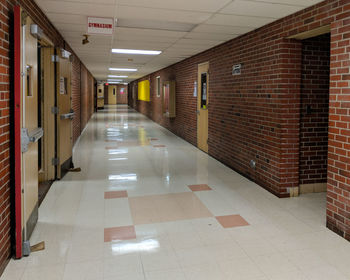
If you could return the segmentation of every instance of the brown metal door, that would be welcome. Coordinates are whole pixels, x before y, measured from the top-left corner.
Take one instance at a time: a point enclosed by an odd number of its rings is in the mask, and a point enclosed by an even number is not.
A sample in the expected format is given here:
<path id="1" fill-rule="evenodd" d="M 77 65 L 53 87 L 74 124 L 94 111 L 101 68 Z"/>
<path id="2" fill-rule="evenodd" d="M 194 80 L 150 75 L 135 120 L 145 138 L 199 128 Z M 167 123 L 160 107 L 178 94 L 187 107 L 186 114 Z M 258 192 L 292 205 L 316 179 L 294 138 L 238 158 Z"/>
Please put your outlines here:
<path id="1" fill-rule="evenodd" d="M 41 120 L 42 126 L 44 130 L 44 135 L 42 139 L 42 158 L 41 175 L 41 179 L 39 175 L 39 180 L 44 181 L 55 180 L 55 167 L 53 163 L 53 159 L 55 156 L 55 115 L 51 108 L 55 107 L 55 77 L 54 75 L 55 71 L 54 67 L 55 67 L 53 59 L 55 49 L 52 47 L 43 47 L 42 45 L 40 54 L 41 54 L 41 97 L 41 103 L 42 109 Z"/>
<path id="2" fill-rule="evenodd" d="M 74 117 L 74 113 L 72 109 L 71 102 L 71 62 L 69 58 L 69 53 L 63 50 L 59 49 L 57 51 L 57 56 L 58 60 L 57 65 L 57 77 L 56 75 L 57 83 L 57 109 L 58 107 L 57 119 L 57 176 L 59 179 L 63 177 L 65 173 L 72 165 L 72 149 L 73 145 L 72 128 L 72 121 Z"/>
<path id="3" fill-rule="evenodd" d="M 38 75 L 37 39 L 31 33 L 32 20 L 28 17 L 22 17 L 22 67 L 22 72 L 21 125 L 21 141 L 22 159 L 21 163 L 22 185 L 22 224 L 24 231 L 23 239 L 28 240 L 34 228 L 38 218 L 38 145 L 37 141 L 42 137 L 42 130 L 38 128 L 38 87 L 37 83 Z"/>
<path id="4" fill-rule="evenodd" d="M 197 100 L 197 147 L 207 153 L 208 153 L 208 119 L 209 85 L 209 62 L 198 65 L 198 79 L 197 83 L 198 87 Z"/>
<path id="5" fill-rule="evenodd" d="M 113 86 L 109 85 L 108 88 L 108 104 L 111 105 L 116 105 L 117 103 L 117 86 Z"/>

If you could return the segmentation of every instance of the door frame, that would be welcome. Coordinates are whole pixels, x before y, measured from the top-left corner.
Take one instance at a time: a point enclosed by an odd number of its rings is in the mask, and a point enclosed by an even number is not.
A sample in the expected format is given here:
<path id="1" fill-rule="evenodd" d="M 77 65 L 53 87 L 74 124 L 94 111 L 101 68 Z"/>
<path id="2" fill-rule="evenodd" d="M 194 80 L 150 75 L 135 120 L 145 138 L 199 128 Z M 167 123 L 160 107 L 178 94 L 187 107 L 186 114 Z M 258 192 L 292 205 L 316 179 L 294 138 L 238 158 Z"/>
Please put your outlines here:
<path id="1" fill-rule="evenodd" d="M 43 107 L 42 113 L 44 133 L 43 140 L 43 145 L 42 150 L 44 154 L 43 159 L 42 167 L 43 171 L 42 177 L 39 176 L 39 181 L 48 181 L 56 179 L 56 167 L 53 163 L 53 159 L 55 158 L 55 148 L 56 144 L 55 133 L 56 128 L 55 115 L 52 110 L 55 106 L 55 96 L 56 92 L 55 85 L 55 63 L 51 60 L 54 56 L 55 49 L 53 43 L 45 39 L 41 39 L 40 42 L 42 46 L 41 57 L 43 67 L 43 71 L 44 83 L 41 89 L 44 94 L 42 103 Z"/>
<path id="2" fill-rule="evenodd" d="M 71 53 L 62 48 L 57 47 L 55 50 L 55 55 L 58 60 L 55 64 L 55 79 L 56 83 L 55 90 L 55 105 L 57 109 L 56 120 L 56 161 L 56 179 L 62 179 L 68 171 L 69 169 L 73 167 L 73 119 L 75 115 L 74 111 L 72 111 L 72 70 Z M 69 79 L 67 78 L 66 90 L 69 91 L 69 108 L 68 112 L 63 112 L 60 100 L 62 97 L 60 91 L 61 89 L 62 65 L 63 60 L 64 61 L 69 63 Z M 60 149 L 62 148 L 61 138 L 63 122 L 70 122 L 70 144 L 71 149 L 68 154 L 70 154 L 69 158 L 65 159 L 61 154 L 65 151 Z"/>
<path id="3" fill-rule="evenodd" d="M 210 63 L 208 60 L 207 62 L 201 63 L 197 65 L 197 147 L 203 151 L 207 153 L 208 153 L 208 146 L 209 124 L 209 109 L 208 111 L 210 98 L 209 95 L 210 87 L 209 79 L 210 75 L 209 74 Z M 202 73 L 206 73 L 206 84 L 207 82 L 206 89 L 206 108 L 202 108 L 201 105 L 202 87 L 200 78 Z M 206 116 L 206 120 L 204 124 L 202 123 L 201 122 L 201 118 L 204 118 L 200 115 L 203 114 Z M 203 134 L 203 130 L 204 131 L 205 133 L 206 139 L 203 143 L 203 139 L 199 136 Z M 205 72 L 200 71 L 200 68 L 204 66 L 207 68 L 207 71 Z M 205 131 L 203 129 L 201 128 L 205 128 Z"/>
<path id="4" fill-rule="evenodd" d="M 21 47 L 21 37 L 22 33 L 21 26 L 21 16 L 22 10 L 19 6 L 15 6 L 14 9 L 14 161 L 15 199 L 15 258 L 22 258 L 22 194 L 21 189 L 22 179 L 21 172 L 22 174 L 21 165 L 21 109 L 22 84 L 21 73 L 21 62 L 22 58 Z"/>
<path id="5" fill-rule="evenodd" d="M 26 227 L 27 221 L 23 220 L 25 216 L 23 212 L 25 206 L 24 204 L 27 197 L 23 197 L 22 188 L 22 175 L 23 171 L 22 166 L 22 159 L 23 155 L 21 145 L 22 141 L 21 140 L 22 116 L 23 106 L 22 100 L 23 96 L 23 79 L 22 75 L 24 46 L 23 41 L 23 30 L 22 26 L 23 20 L 23 14 L 24 12 L 20 6 L 16 5 L 13 9 L 14 14 L 13 33 L 14 39 L 13 50 L 14 54 L 13 73 L 13 89 L 14 91 L 13 116 L 13 150 L 12 154 L 13 158 L 13 168 L 12 168 L 14 183 L 14 228 L 13 232 L 14 252 L 14 257 L 18 259 L 23 257 L 23 243 L 25 238 L 23 228 Z M 38 42 L 52 43 L 44 34 L 40 34 L 41 36 L 36 37 Z M 39 171 L 37 174 L 39 183 Z M 40 135 L 35 139 L 40 139 Z M 31 20 L 33 24 L 35 24 L 33 20 Z"/>

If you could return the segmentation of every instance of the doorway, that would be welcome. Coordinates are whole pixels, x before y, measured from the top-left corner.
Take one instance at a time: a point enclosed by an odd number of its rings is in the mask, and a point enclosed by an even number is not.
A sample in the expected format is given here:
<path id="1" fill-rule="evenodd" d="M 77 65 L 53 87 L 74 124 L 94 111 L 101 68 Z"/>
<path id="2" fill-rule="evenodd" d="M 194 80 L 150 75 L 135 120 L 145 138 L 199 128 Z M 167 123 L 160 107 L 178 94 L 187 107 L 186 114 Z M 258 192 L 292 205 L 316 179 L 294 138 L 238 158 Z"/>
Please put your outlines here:
<path id="1" fill-rule="evenodd" d="M 72 153 L 73 145 L 73 120 L 75 116 L 75 112 L 72 108 L 71 85 L 72 68 L 71 57 L 71 53 L 63 49 L 56 48 L 56 56 L 57 60 L 56 65 L 56 107 L 57 105 L 56 118 L 57 127 L 56 130 L 57 140 L 56 157 L 54 160 L 57 167 L 57 178 L 60 179 L 67 173 L 69 169 L 73 167 Z"/>
<path id="2" fill-rule="evenodd" d="M 14 75 L 15 79 L 14 84 L 14 139 L 15 145 L 14 149 L 15 167 L 14 175 L 15 180 L 15 256 L 18 258 L 22 257 L 22 244 L 29 239 L 33 231 L 38 219 L 38 194 L 39 162 L 39 141 L 43 135 L 43 130 L 39 125 L 41 116 L 39 108 L 38 83 L 38 27 L 26 13 L 17 5 L 14 9 Z"/>
<path id="3" fill-rule="evenodd" d="M 109 85 L 108 88 L 108 104 L 111 105 L 116 105 L 117 103 L 117 86 L 113 86 Z"/>
<path id="4" fill-rule="evenodd" d="M 198 148 L 207 153 L 208 153 L 208 117 L 209 95 L 209 62 L 198 64 L 198 76 L 197 83 L 198 87 L 197 102 L 197 144 Z"/>
<path id="5" fill-rule="evenodd" d="M 54 57 L 54 48 L 52 43 L 48 39 L 40 38 L 38 45 L 38 127 L 43 127 L 44 135 L 38 142 L 39 147 L 38 160 L 39 164 L 38 168 L 39 172 L 39 187 L 38 191 L 39 199 L 39 205 L 40 205 L 56 177 L 56 169 L 53 160 L 55 157 L 55 134 L 56 128 L 54 112 L 52 110 L 55 106 L 55 66 L 52 58 Z"/>
<path id="6" fill-rule="evenodd" d="M 326 33 L 318 36 L 302 40 L 302 66 L 301 95 L 300 136 L 299 176 L 299 191 L 301 194 L 306 193 L 327 192 L 327 168 L 328 146 L 329 105 L 330 47 L 330 34 Z"/>

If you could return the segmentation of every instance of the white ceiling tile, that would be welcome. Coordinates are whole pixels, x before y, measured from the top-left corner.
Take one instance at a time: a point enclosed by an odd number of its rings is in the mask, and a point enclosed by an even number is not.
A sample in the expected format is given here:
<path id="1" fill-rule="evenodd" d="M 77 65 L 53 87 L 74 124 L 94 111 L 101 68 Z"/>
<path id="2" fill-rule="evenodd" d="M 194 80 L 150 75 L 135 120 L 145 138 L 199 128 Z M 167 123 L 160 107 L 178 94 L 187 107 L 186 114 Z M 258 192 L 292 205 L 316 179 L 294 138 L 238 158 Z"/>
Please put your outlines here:
<path id="1" fill-rule="evenodd" d="M 40 6 L 44 11 L 54 13 L 59 13 L 79 15 L 109 17 L 114 17 L 115 11 L 115 5 L 98 4 L 92 3 L 71 2 L 61 1 L 53 1 L 48 0 L 40 2 Z"/>
<path id="2" fill-rule="evenodd" d="M 183 38 L 194 39 L 212 40 L 219 41 L 227 41 L 234 38 L 236 35 L 227 34 L 217 33 L 207 33 L 195 32 L 191 32 L 188 34 Z"/>
<path id="3" fill-rule="evenodd" d="M 136 19 L 143 19 L 152 20 L 156 19 L 162 21 L 189 23 L 197 24 L 202 22 L 210 18 L 212 14 L 210 13 L 205 13 L 193 11 L 175 10 L 159 9 L 139 7 L 127 6 L 117 6 L 117 11 L 116 16 L 117 18 Z"/>
<path id="4" fill-rule="evenodd" d="M 205 23 L 207 24 L 222 25 L 230 26 L 245 27 L 255 27 L 257 28 L 272 22 L 276 19 L 260 17 L 240 16 L 234 15 L 216 14 L 210 19 Z"/>
<path id="5" fill-rule="evenodd" d="M 191 46 L 212 46 L 220 44 L 224 42 L 225 41 L 215 40 L 201 39 L 203 40 L 196 39 L 192 39 L 184 38 L 182 39 L 181 39 L 174 44 L 174 46 L 186 46 L 184 47 Z"/>
<path id="6" fill-rule="evenodd" d="M 142 0 L 119 0 L 117 4 L 132 6 L 167 9 L 167 10 L 171 9 L 175 10 L 179 9 L 180 10 L 186 10 L 206 12 L 215 12 L 219 9 L 223 7 L 232 0 L 190 0 L 192 1 L 184 0 L 146 0 L 148 1 Z"/>
<path id="7" fill-rule="evenodd" d="M 220 13 L 226 14 L 241 15 L 245 16 L 268 17 L 276 19 L 282 17 L 292 14 L 304 8 L 303 7 L 297 6 L 285 5 L 274 3 L 259 2 L 246 0 L 235 0 L 230 4 L 220 11 Z"/>
<path id="8" fill-rule="evenodd" d="M 160 30 L 146 29 L 133 28 L 117 27 L 115 30 L 115 34 L 122 34 L 131 35 L 136 37 L 139 36 L 146 36 L 163 37 L 180 38 L 187 34 L 187 32 L 171 31 Z"/>
<path id="9" fill-rule="evenodd" d="M 136 36 L 132 34 L 118 34 L 114 36 L 114 42 L 120 41 L 139 42 L 151 42 L 155 44 L 159 44 L 157 43 L 164 44 L 171 44 L 177 41 L 180 37 L 179 38 L 173 37 L 153 36 L 144 36 L 142 35 Z"/>
<path id="10" fill-rule="evenodd" d="M 254 1 L 261 2 L 266 2 L 273 3 L 286 4 L 298 6 L 304 7 L 308 7 L 321 2 L 325 0 L 256 0 Z"/>
<path id="11" fill-rule="evenodd" d="M 51 0 L 35 0 L 73 49 L 96 78 L 106 79 L 108 74 L 119 74 L 109 71 L 108 67 L 116 67 L 139 68 L 137 73 L 119 73 L 129 75 L 128 81 L 136 79 L 213 47 L 242 34 L 246 33 L 302 8 L 322 1 L 319 0 L 189 0 Z M 82 45 L 82 34 L 86 33 L 87 16 L 115 17 L 119 19 L 120 26 L 116 27 L 113 36 L 94 35 L 89 37 L 90 44 Z M 162 50 L 162 54 L 158 56 L 136 56 L 111 54 L 111 47 L 139 49 Z"/>
<path id="12" fill-rule="evenodd" d="M 60 31 L 74 31 L 82 33 L 86 33 L 87 32 L 87 28 L 86 24 L 82 25 L 83 24 L 79 24 L 63 23 L 55 23 L 55 27 Z"/>
<path id="13" fill-rule="evenodd" d="M 207 24 L 206 24 L 201 24 L 192 30 L 194 32 L 202 32 L 226 34 L 240 35 L 251 31 L 255 29 L 255 27 L 234 26 L 221 25 Z"/>
<path id="14" fill-rule="evenodd" d="M 187 23 L 175 22 L 171 22 L 167 20 L 165 21 L 161 21 L 157 19 L 156 20 L 134 19 L 127 19 L 119 18 L 117 23 L 119 27 L 140 28 L 144 29 L 165 30 L 173 31 L 188 32 L 192 30 L 196 25 L 196 24 Z"/>
<path id="15" fill-rule="evenodd" d="M 113 48 L 128 49 L 133 49 L 152 50 L 162 51 L 165 49 L 169 47 L 172 43 L 149 42 L 137 41 L 129 41 L 115 40 L 114 45 L 113 43 Z"/>
<path id="16" fill-rule="evenodd" d="M 115 0 L 53 0 L 51 1 L 62 2 L 72 2 L 84 4 L 85 3 L 93 3 L 99 5 L 115 5 Z M 48 1 L 46 0 L 34 0 L 37 2 L 44 1 Z"/>
<path id="17" fill-rule="evenodd" d="M 131 55 L 122 55 L 112 54 L 111 61 L 113 63 L 121 63 L 126 64 L 124 63 L 135 64 L 145 64 L 155 58 L 151 56 L 137 55 L 129 56 Z M 128 61 L 128 59 L 132 59 L 132 61 Z"/>
<path id="18" fill-rule="evenodd" d="M 75 15 L 63 13 L 48 12 L 47 15 L 50 19 L 52 22 L 59 23 L 79 24 L 83 24 L 87 25 L 87 17 L 84 15 Z"/>

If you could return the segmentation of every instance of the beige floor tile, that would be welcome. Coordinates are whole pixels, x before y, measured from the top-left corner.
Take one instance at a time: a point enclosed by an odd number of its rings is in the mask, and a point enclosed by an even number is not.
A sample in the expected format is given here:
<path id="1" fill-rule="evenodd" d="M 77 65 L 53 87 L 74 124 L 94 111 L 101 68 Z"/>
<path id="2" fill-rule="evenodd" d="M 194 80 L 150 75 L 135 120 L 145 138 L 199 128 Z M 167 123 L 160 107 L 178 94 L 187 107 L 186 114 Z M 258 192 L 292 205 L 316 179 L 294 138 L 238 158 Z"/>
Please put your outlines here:
<path id="1" fill-rule="evenodd" d="M 326 194 L 309 194 L 294 198 L 279 199 L 170 132 L 142 115 L 124 107 L 119 107 L 117 112 L 112 108 L 94 114 L 74 150 L 74 164 L 82 168 L 82 172 L 68 174 L 61 180 L 54 183 L 39 210 L 39 220 L 31 239 L 31 243 L 46 241 L 47 250 L 33 254 L 28 258 L 17 261 L 12 260 L 1 279 L 18 280 L 157 280 L 161 279 L 226 280 L 337 280 L 350 279 L 350 243 L 325 228 Z M 123 226 L 135 226 L 132 240 L 116 240 L 104 243 L 104 228 L 117 228 Z M 224 221 L 225 229 L 214 216 L 239 215 L 251 225 L 247 226 L 230 227 L 245 224 L 242 218 Z M 191 192 L 188 184 L 210 186 L 211 190 Z M 105 192 L 114 192 L 107 195 L 110 199 L 104 199 Z M 108 240 L 116 239 L 110 233 Z M 154 149 L 153 145 L 165 145 Z"/>
<path id="2" fill-rule="evenodd" d="M 206 217 L 211 217 L 212 215 L 199 199 L 191 192 L 184 193 L 175 193 L 163 195 L 157 195 L 141 197 L 130 197 L 129 200 L 132 217 L 135 225 L 152 223 L 167 222 L 181 220 L 201 218 Z"/>

